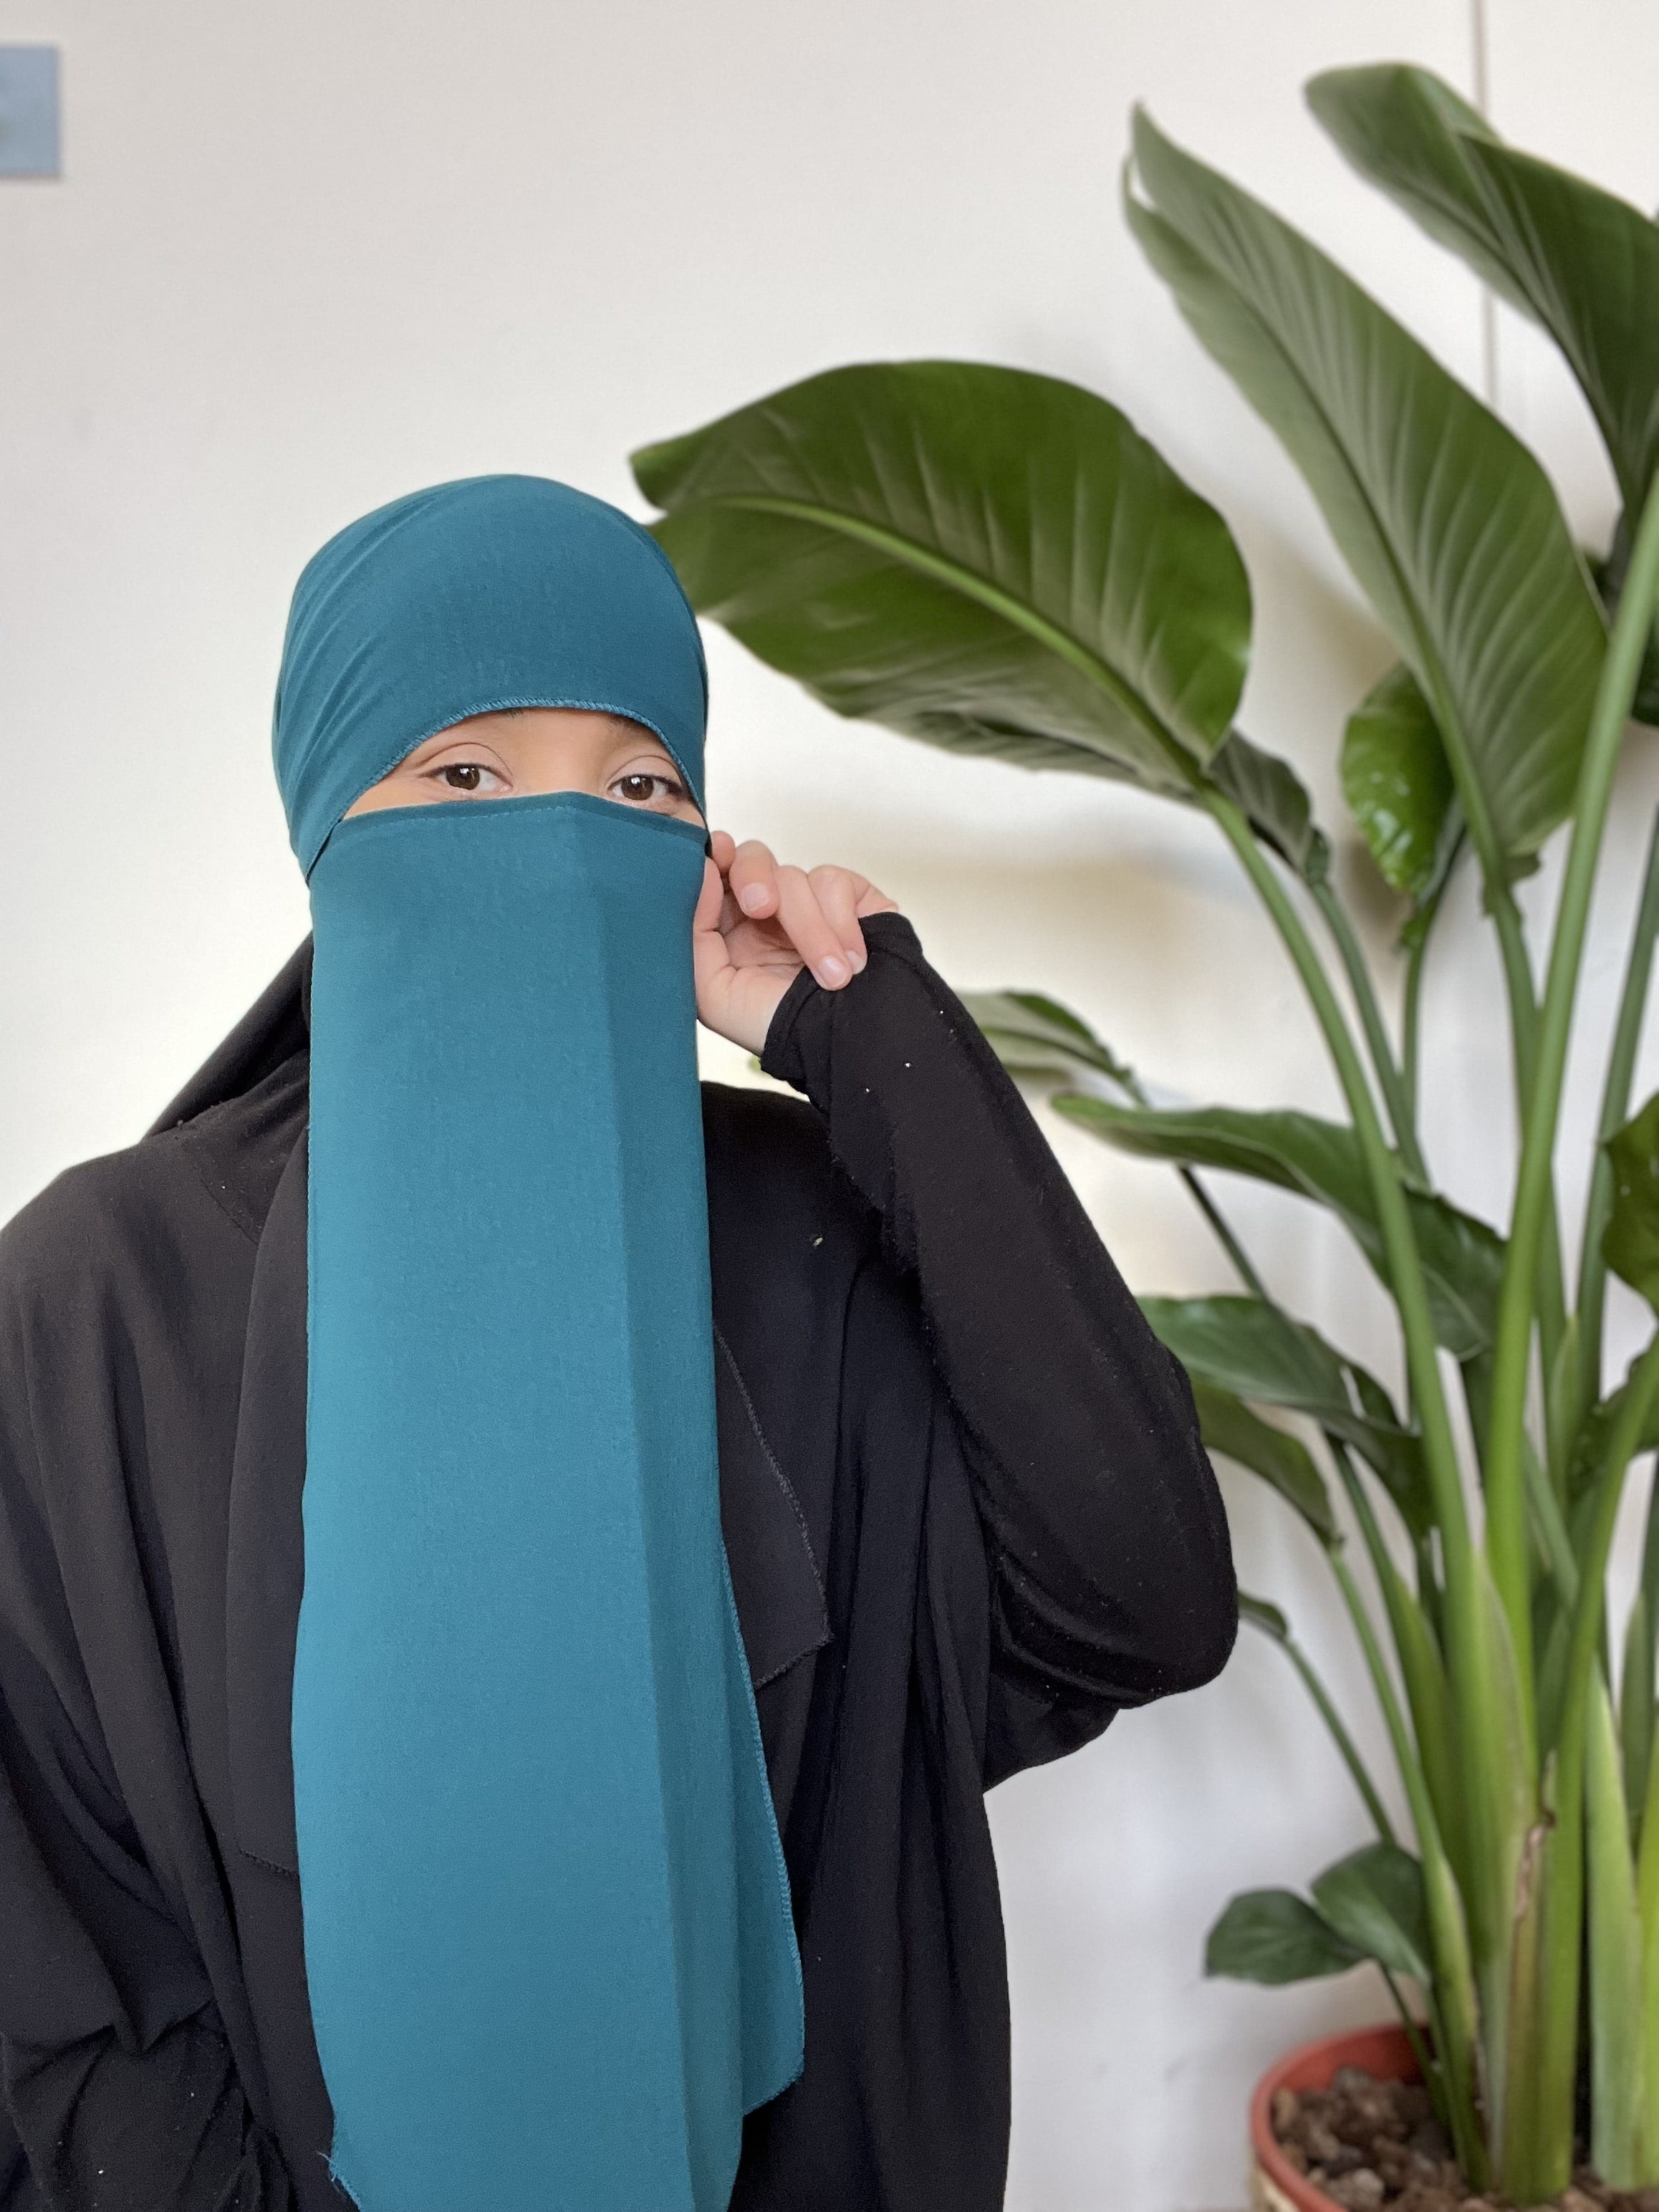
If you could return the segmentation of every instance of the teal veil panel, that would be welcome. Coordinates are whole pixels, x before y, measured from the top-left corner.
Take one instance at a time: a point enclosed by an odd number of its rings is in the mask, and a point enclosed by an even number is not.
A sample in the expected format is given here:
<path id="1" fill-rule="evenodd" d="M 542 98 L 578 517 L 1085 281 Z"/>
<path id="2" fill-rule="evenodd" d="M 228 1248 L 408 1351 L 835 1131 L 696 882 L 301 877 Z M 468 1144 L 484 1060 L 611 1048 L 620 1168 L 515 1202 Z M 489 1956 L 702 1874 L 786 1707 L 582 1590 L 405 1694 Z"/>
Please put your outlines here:
<path id="1" fill-rule="evenodd" d="M 694 621 L 656 545 L 616 510 L 542 480 L 506 477 L 441 487 L 367 518 L 324 548 L 297 589 L 277 704 L 276 769 L 313 903 L 307 1459 L 292 1727 L 306 1966 L 320 2060 L 336 2116 L 331 2170 L 365 2212 L 725 2212 L 745 2112 L 788 2084 L 802 2064 L 802 1993 L 787 1884 L 720 1534 L 690 923 L 705 862 L 700 829 L 576 793 L 339 816 L 422 736 L 493 705 L 597 705 L 648 724 L 700 786 L 704 678 Z"/>

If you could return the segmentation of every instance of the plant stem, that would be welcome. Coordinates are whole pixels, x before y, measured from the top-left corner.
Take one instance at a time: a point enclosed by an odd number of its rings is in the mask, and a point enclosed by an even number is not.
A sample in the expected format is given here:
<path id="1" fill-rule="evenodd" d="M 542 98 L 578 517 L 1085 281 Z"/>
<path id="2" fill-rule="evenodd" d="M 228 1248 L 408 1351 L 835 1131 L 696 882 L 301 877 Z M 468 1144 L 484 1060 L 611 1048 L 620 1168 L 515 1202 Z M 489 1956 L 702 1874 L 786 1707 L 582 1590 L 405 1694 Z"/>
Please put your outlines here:
<path id="1" fill-rule="evenodd" d="M 1534 986 L 1519 910 L 1506 882 L 1495 892 L 1488 882 L 1487 906 L 1496 928 L 1510 1015 L 1517 1095 L 1524 1101 L 1534 1077 L 1538 1042 L 1539 1018 Z"/>
<path id="2" fill-rule="evenodd" d="M 1536 1306 L 1547 1429 L 1554 1417 L 1554 1399 L 1559 1386 L 1559 1355 L 1566 1321 L 1564 1267 L 1553 1167 L 1546 1185 L 1536 1290 Z"/>
<path id="3" fill-rule="evenodd" d="M 1583 1749 L 1583 1705 L 1591 1668 L 1596 1661 L 1604 1607 L 1606 1570 L 1626 1473 L 1638 1447 L 1648 1417 L 1659 1394 L 1659 1335 L 1648 1344 L 1630 1376 L 1627 1395 L 1609 1437 L 1582 1562 L 1578 1598 L 1574 1608 L 1558 1753 L 1565 1763 L 1573 1730 L 1581 1732 L 1577 1749 Z"/>
<path id="4" fill-rule="evenodd" d="M 1583 1931 L 1583 1832 L 1586 1706 L 1592 1669 L 1596 1664 L 1605 1600 L 1606 1570 L 1626 1474 L 1659 1389 L 1659 1336 L 1653 1338 L 1634 1369 L 1601 1465 L 1573 1619 L 1559 1738 L 1553 1756 L 1553 1821 L 1545 1856 L 1544 1878 L 1547 1882 L 1539 1965 L 1534 2143 L 1556 2147 L 1553 2161 L 1540 2155 L 1534 2171 L 1504 2174 L 1510 2191 L 1528 2200 L 1554 2194 L 1566 2181 L 1559 2145 L 1571 2150 Z"/>
<path id="5" fill-rule="evenodd" d="M 1274 922 L 1300 976 L 1325 1039 L 1350 1112 L 1372 1190 L 1406 1345 L 1407 1364 L 1445 1553 L 1449 1582 L 1467 1580 L 1471 1539 L 1451 1425 L 1440 1370 L 1423 1268 L 1407 1206 L 1397 1161 L 1384 1136 L 1362 1064 L 1324 967 L 1273 868 L 1258 847 L 1243 812 L 1223 793 L 1207 786 L 1198 795 L 1229 839 Z"/>
<path id="6" fill-rule="evenodd" d="M 1508 866 L 1478 778 L 1474 774 L 1467 740 L 1451 697 L 1436 667 L 1425 667 L 1421 678 L 1447 748 L 1471 842 L 1480 861 L 1486 905 L 1497 934 L 1510 1019 L 1517 1110 L 1523 1114 L 1534 1080 L 1539 1023 L 1534 987 L 1521 915 L 1511 890 Z M 1537 1257 L 1538 1315 L 1547 1378 L 1565 1323 L 1565 1297 L 1553 1185 L 1547 1193 L 1547 1224 Z"/>
<path id="7" fill-rule="evenodd" d="M 1413 1540 L 1416 1593 L 1425 1619 L 1439 1647 L 1444 1648 L 1444 1626 L 1442 1595 L 1431 1536 L 1421 1536 Z"/>
<path id="8" fill-rule="evenodd" d="M 1260 1275 L 1230 1223 L 1196 1173 L 1189 1166 L 1178 1169 L 1180 1177 L 1247 1288 L 1265 1304 L 1272 1302 Z M 1149 1109 L 1152 1103 L 1132 1069 L 1120 1067 L 1110 1070 L 1110 1079 L 1136 1105 Z"/>
<path id="9" fill-rule="evenodd" d="M 1646 501 L 1624 597 L 1602 666 L 1579 774 L 1571 843 L 1553 937 L 1534 1069 L 1524 1115 L 1522 1156 L 1496 1330 L 1486 1484 L 1488 1552 L 1525 1684 L 1531 1676 L 1530 1582 L 1522 1449 L 1534 1307 L 1551 1195 L 1553 1158 L 1575 996 L 1602 835 L 1624 732 L 1659 591 L 1659 484 L 1658 478 Z"/>
<path id="10" fill-rule="evenodd" d="M 1540 1018 L 1520 913 L 1505 884 L 1500 898 L 1487 894 L 1497 933 L 1510 1008 L 1517 1116 L 1524 1118 L 1535 1080 Z M 1547 1420 L 1554 1382 L 1555 1360 L 1565 1321 L 1565 1282 L 1552 1160 L 1548 1186 L 1545 1194 L 1535 1287 L 1537 1319 Z"/>
<path id="11" fill-rule="evenodd" d="M 1517 1793 L 1534 1791 L 1528 1705 L 1521 1700 L 1522 1738 L 1517 1750 L 1493 1723 L 1502 1709 L 1480 1560 L 1474 1549 L 1422 1267 L 1396 1158 L 1385 1139 L 1361 1061 L 1326 972 L 1290 899 L 1237 805 L 1211 786 L 1196 795 L 1216 818 L 1256 887 L 1300 975 L 1335 1066 L 1371 1188 L 1406 1348 L 1407 1364 L 1445 1565 L 1449 1673 L 1462 1734 L 1469 1814 L 1467 1850 L 1480 1907 L 1476 1919 L 1484 1947 L 1483 1984 L 1507 1978 L 1508 1906 L 1498 1896 Z M 1412 1759 L 1419 1796 L 1413 1797 L 1442 1975 L 1451 2070 L 1457 2072 L 1454 2110 L 1474 2111 L 1474 2050 L 1478 2012 L 1463 1905 L 1416 1760 Z M 1485 2171 L 1486 2150 L 1471 2118 L 1468 2139 L 1457 2147 L 1476 2185 Z"/>
<path id="12" fill-rule="evenodd" d="M 1522 1452 L 1528 1498 L 1535 1532 L 1560 1591 L 1562 1605 L 1570 1608 L 1576 1600 L 1578 1580 L 1578 1566 L 1559 1501 L 1545 1467 L 1528 1438 L 1522 1435 Z"/>
<path id="13" fill-rule="evenodd" d="M 1612 1208 L 1613 1181 L 1611 1164 L 1602 1147 L 1628 1117 L 1630 1094 L 1652 966 L 1656 934 L 1659 933 L 1659 813 L 1656 813 L 1649 843 L 1641 891 L 1634 919 L 1605 1082 L 1598 1128 L 1598 1143 L 1587 1202 L 1581 1246 L 1576 1304 L 1579 1326 L 1580 1379 L 1577 1412 L 1580 1419 L 1601 1394 L 1606 1270 L 1601 1243 Z"/>
<path id="14" fill-rule="evenodd" d="M 1425 1183 L 1428 1176 L 1416 1133 L 1412 1098 L 1400 1073 L 1376 1000 L 1373 981 L 1348 915 L 1328 879 L 1311 884 L 1311 892 L 1338 951 L 1352 994 L 1397 1146 L 1409 1173 Z"/>
<path id="15" fill-rule="evenodd" d="M 1474 2060 L 1477 2013 L 1474 1978 L 1462 1902 L 1437 1822 L 1425 1782 L 1369 1612 L 1339 1549 L 1328 1555 L 1376 1691 L 1412 1813 L 1421 1858 L 1434 1963 L 1447 2110 L 1455 2149 L 1468 2177 L 1478 2187 L 1484 2185 L 1487 2169 L 1486 2154 L 1476 2117 Z"/>
<path id="16" fill-rule="evenodd" d="M 1385 1607 L 1412 1721 L 1419 1759 L 1442 1840 L 1454 1869 L 1462 1881 L 1466 1840 L 1460 1819 L 1455 1760 L 1443 1662 L 1422 1609 L 1413 1598 L 1388 1549 L 1365 1486 L 1342 1439 L 1326 1432 L 1326 1441 L 1359 1530 Z"/>
<path id="17" fill-rule="evenodd" d="M 1431 2052 L 1401 1989 L 1398 1978 L 1391 1970 L 1379 1960 L 1377 1964 L 1419 2068 L 1425 2087 L 1434 2095 L 1437 2072 Z"/>
<path id="18" fill-rule="evenodd" d="M 1328 1553 L 1352 1623 L 1355 1630 L 1414 1815 L 1419 1795 L 1432 1823 L 1433 1814 L 1416 1747 L 1409 1731 L 1382 1647 L 1362 1594 L 1345 1559 L 1339 1542 Z"/>
<path id="19" fill-rule="evenodd" d="M 1626 1783 L 1635 1823 L 1644 1818 L 1654 1763 L 1656 1623 L 1659 1620 L 1659 1479 L 1650 1484 L 1645 1518 L 1640 1582 L 1626 1632 L 1625 1662 L 1621 1680 L 1621 1733 L 1628 1768 Z M 1659 2037 L 1659 2014 L 1656 2014 L 1654 2033 Z"/>
<path id="20" fill-rule="evenodd" d="M 1423 981 L 1432 919 L 1425 916 L 1408 950 L 1401 1022 L 1401 1064 L 1402 1079 L 1414 1127 L 1419 1086 L 1419 1053 Z"/>
<path id="21" fill-rule="evenodd" d="M 1310 1659 L 1292 1636 L 1273 1637 L 1296 1669 L 1322 1717 L 1382 1840 L 1392 1844 L 1398 1842 L 1393 1825 L 1362 1758 L 1334 1702 Z"/>
<path id="22" fill-rule="evenodd" d="M 1271 1303 L 1267 1291 L 1249 1255 L 1228 1221 L 1195 1173 L 1189 1167 L 1179 1170 L 1180 1176 L 1248 1290 L 1264 1303 Z"/>

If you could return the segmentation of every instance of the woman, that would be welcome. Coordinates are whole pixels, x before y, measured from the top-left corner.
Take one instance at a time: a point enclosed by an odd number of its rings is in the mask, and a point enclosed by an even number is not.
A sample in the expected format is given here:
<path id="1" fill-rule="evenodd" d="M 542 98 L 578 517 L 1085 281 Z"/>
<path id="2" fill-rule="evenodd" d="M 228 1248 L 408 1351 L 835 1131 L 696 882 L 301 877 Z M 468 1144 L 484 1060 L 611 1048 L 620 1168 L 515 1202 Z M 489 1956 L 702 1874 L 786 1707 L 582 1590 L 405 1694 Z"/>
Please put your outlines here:
<path id="1" fill-rule="evenodd" d="M 0 1238 L 0 2050 L 15 2148 L 0 2142 L 0 2207 L 203 2212 L 988 2212 L 1002 2200 L 1008 2122 L 1008 1997 L 984 1790 L 1096 1736 L 1118 1709 L 1206 1682 L 1225 1662 L 1237 1620 L 1226 1527 L 1181 1367 L 1153 1339 L 1008 1079 L 890 901 L 848 870 L 794 871 L 702 823 L 704 671 L 693 617 L 654 542 L 613 509 L 538 478 L 441 485 L 370 515 L 323 548 L 296 589 L 278 691 L 274 750 L 314 933 L 142 1143 L 61 1176 Z M 695 1084 L 694 1018 L 750 1049 L 805 1101 Z"/>

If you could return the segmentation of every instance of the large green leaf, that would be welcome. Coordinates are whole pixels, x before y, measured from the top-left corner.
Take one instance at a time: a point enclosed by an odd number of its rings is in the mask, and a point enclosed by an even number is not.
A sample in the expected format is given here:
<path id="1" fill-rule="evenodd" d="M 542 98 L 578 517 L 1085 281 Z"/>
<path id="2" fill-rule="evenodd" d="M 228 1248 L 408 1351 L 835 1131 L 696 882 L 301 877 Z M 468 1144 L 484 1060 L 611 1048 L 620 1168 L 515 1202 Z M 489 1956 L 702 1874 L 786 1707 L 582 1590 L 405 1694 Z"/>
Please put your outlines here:
<path id="1" fill-rule="evenodd" d="M 1570 810 L 1606 636 L 1602 616 L 1547 477 L 1512 434 L 1325 255 L 1253 198 L 1177 148 L 1140 112 L 1134 125 L 1134 165 L 1146 199 L 1127 199 L 1127 219 L 1194 331 L 1278 434 L 1308 482 L 1345 556 L 1434 708 L 1475 842 L 1490 867 L 1519 872 Z"/>
<path id="2" fill-rule="evenodd" d="M 1192 1374 L 1200 1374 L 1248 1400 L 1290 1407 L 1320 1419 L 1340 1419 L 1353 1411 L 1341 1358 L 1314 1330 L 1261 1299 L 1232 1293 L 1188 1298 L 1147 1297 L 1140 1304 L 1155 1332 Z"/>
<path id="3" fill-rule="evenodd" d="M 1189 1166 L 1210 1166 L 1254 1176 L 1322 1203 L 1338 1214 L 1386 1283 L 1387 1259 L 1368 1175 L 1351 1128 L 1288 1109 L 1259 1113 L 1225 1108 L 1158 1109 L 1123 1105 L 1074 1093 L 1061 1093 L 1052 1101 L 1057 1109 L 1122 1150 Z M 1492 1342 L 1504 1260 L 1504 1243 L 1488 1226 L 1433 1194 L 1410 1189 L 1406 1201 L 1421 1254 L 1437 1339 L 1460 1358 L 1470 1358 Z"/>
<path id="4" fill-rule="evenodd" d="M 1078 1017 L 1059 1003 L 1042 994 L 1010 991 L 963 994 L 963 1003 L 1006 1067 L 1015 1075 L 1074 1077 L 1080 1069 L 1104 1075 L 1122 1086 L 1133 1083 L 1133 1071 Z"/>
<path id="5" fill-rule="evenodd" d="M 1656 1093 L 1628 1122 L 1607 1141 L 1606 1150 L 1613 1168 L 1613 1192 L 1612 1212 L 1603 1237 L 1602 1249 L 1607 1266 L 1659 1310 L 1659 1093 Z"/>
<path id="6" fill-rule="evenodd" d="M 1627 509 L 1638 510 L 1659 459 L 1659 227 L 1638 209 L 1581 178 L 1503 144 L 1480 114 L 1431 73 L 1407 64 L 1335 70 L 1313 79 L 1306 91 L 1311 109 L 1354 167 L 1553 337 L 1577 379 L 1601 433 Z"/>
<path id="7" fill-rule="evenodd" d="M 1407 1975 L 1426 1986 L 1431 1981 L 1431 1944 L 1421 1869 L 1418 1860 L 1399 1847 L 1381 1841 L 1363 1848 L 1328 1869 L 1312 1885 L 1314 1900 L 1324 1919 L 1352 1948 L 1395 1973 Z"/>
<path id="8" fill-rule="evenodd" d="M 1233 1899 L 1209 1932 L 1206 1949 L 1206 1974 L 1277 1986 L 1340 1972 L 1358 1963 L 1365 1954 L 1346 1941 L 1312 1906 L 1289 1891 L 1271 1889 L 1243 1893 Z"/>
<path id="9" fill-rule="evenodd" d="M 1147 1297 L 1140 1303 L 1156 1333 L 1194 1376 L 1224 1389 L 1250 1402 L 1279 1406 L 1301 1413 L 1355 1445 L 1378 1473 L 1415 1535 L 1427 1534 L 1432 1519 L 1419 1437 L 1399 1425 L 1381 1384 L 1343 1358 L 1313 1329 L 1261 1299 L 1234 1294 L 1187 1299 Z"/>
<path id="10" fill-rule="evenodd" d="M 1346 723 L 1339 765 L 1344 796 L 1377 867 L 1389 885 L 1419 904 L 1434 894 L 1447 871 L 1459 823 L 1455 785 L 1443 741 L 1426 700 L 1409 669 L 1397 663 L 1369 692 Z"/>
<path id="11" fill-rule="evenodd" d="M 1249 626 L 1249 581 L 1226 526 L 1108 402 L 1067 382 L 1012 369 L 955 362 L 852 366 L 813 377 L 632 458 L 641 490 L 667 513 L 653 526 L 696 607 L 842 714 L 874 719 L 925 741 L 1036 767 L 1085 769 L 1181 794 L 1228 732 L 1246 667 Z"/>
<path id="12" fill-rule="evenodd" d="M 1322 1546 L 1328 1548 L 1339 1537 L 1327 1486 L 1310 1455 L 1298 1439 L 1262 1420 L 1233 1394 L 1197 1375 L 1191 1379 L 1203 1443 L 1208 1452 L 1226 1457 L 1260 1476 L 1299 1514 Z"/>

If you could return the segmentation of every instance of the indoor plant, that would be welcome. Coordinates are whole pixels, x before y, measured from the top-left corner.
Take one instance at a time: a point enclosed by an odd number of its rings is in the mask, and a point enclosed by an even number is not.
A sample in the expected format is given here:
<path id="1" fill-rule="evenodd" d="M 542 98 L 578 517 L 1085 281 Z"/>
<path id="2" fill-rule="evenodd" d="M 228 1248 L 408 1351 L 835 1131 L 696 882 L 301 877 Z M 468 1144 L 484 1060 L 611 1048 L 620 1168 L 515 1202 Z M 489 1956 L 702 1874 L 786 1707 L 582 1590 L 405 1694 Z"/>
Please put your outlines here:
<path id="1" fill-rule="evenodd" d="M 1229 843 L 1279 933 L 1327 1042 L 1348 1115 L 1153 1108 L 1108 1048 L 1063 1008 L 1029 993 L 980 998 L 975 1011 L 1012 1067 L 1062 1084 L 1053 1103 L 1106 1140 L 1177 1164 L 1238 1270 L 1237 1296 L 1146 1302 L 1155 1325 L 1189 1367 L 1210 1446 L 1273 1484 L 1321 1541 L 1361 1644 L 1408 1803 L 1415 1850 L 1407 1851 L 1332 1703 L 1272 1606 L 1247 1606 L 1301 1668 L 1377 1828 L 1376 1839 L 1319 1877 L 1310 1902 L 1281 1891 L 1237 1899 L 1211 1935 L 1212 1968 L 1276 1981 L 1375 1958 L 1409 2021 L 1425 2011 L 1424 2072 L 1470 2181 L 1533 2203 L 1570 2180 L 1581 2040 L 1589 2056 L 1593 2157 L 1606 2179 L 1628 2187 L 1659 2179 L 1659 1760 L 1653 1757 L 1659 1536 L 1651 1516 L 1643 1584 L 1617 1667 L 1607 1654 L 1603 1587 L 1615 1511 L 1630 1458 L 1659 1442 L 1659 1335 L 1611 1391 L 1601 1373 L 1607 1268 L 1659 1304 L 1659 1098 L 1631 1118 L 1628 1096 L 1659 908 L 1659 844 L 1651 850 L 1602 1081 L 1601 1144 L 1588 1162 L 1555 1157 L 1575 992 L 1613 779 L 1631 711 L 1659 720 L 1659 657 L 1648 653 L 1659 582 L 1659 227 L 1596 187 L 1504 146 L 1451 90 L 1418 70 L 1390 65 L 1316 78 L 1310 105 L 1354 165 L 1552 333 L 1583 386 L 1613 460 L 1625 513 L 1604 560 L 1585 560 L 1535 458 L 1410 335 L 1301 234 L 1136 116 L 1125 216 L 1192 327 L 1287 447 L 1401 658 L 1355 710 L 1341 741 L 1341 786 L 1377 867 L 1408 902 L 1403 1020 L 1395 1037 L 1299 780 L 1235 726 L 1251 623 L 1248 579 L 1224 523 L 1104 399 L 1060 381 L 976 364 L 921 362 L 833 370 L 634 457 L 636 476 L 694 603 L 834 708 L 948 748 L 1126 780 L 1203 810 Z M 1417 1012 L 1423 963 L 1449 874 L 1475 866 L 1501 957 L 1522 1134 L 1510 1219 L 1502 1235 L 1439 1194 L 1418 1139 Z M 1334 1211 L 1390 1291 L 1405 1352 L 1407 1402 L 1271 1298 L 1197 1170 L 1256 1175 Z M 1540 994 L 1512 886 L 1558 831 L 1570 841 Z M 1563 1253 L 1553 1188 L 1557 1170 L 1589 1178 L 1583 1250 Z M 1364 1585 L 1350 1567 L 1333 1480 L 1370 1565 Z M 1474 1447 L 1462 1448 L 1448 1394 L 1454 1376 Z M 1304 1433 L 1262 1418 L 1263 1406 L 1304 1418 Z"/>

